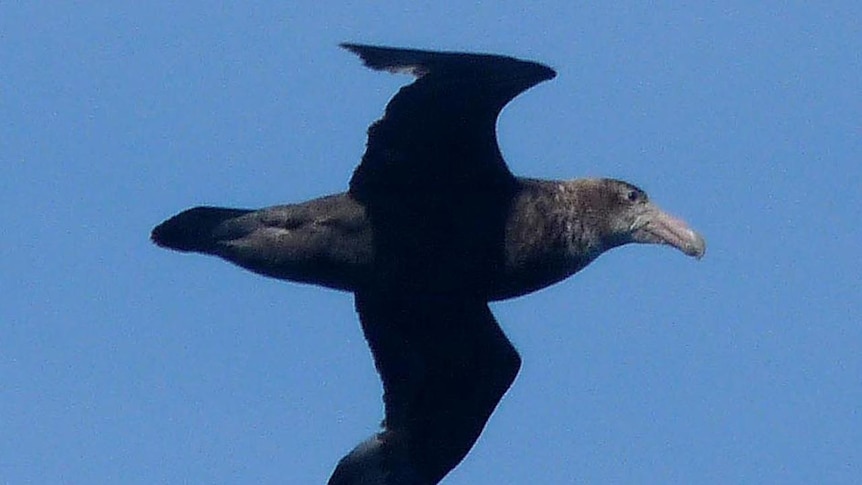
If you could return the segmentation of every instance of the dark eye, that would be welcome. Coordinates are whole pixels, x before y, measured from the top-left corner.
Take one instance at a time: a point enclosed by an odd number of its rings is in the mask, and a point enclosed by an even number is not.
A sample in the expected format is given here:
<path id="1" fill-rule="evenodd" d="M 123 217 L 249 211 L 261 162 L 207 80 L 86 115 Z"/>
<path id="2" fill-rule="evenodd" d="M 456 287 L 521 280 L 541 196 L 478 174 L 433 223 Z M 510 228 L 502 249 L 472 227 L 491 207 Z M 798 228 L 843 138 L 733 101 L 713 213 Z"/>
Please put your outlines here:
<path id="1" fill-rule="evenodd" d="M 638 191 L 634 190 L 630 190 L 627 194 L 627 200 L 631 202 L 636 202 L 640 199 L 640 195 Z"/>

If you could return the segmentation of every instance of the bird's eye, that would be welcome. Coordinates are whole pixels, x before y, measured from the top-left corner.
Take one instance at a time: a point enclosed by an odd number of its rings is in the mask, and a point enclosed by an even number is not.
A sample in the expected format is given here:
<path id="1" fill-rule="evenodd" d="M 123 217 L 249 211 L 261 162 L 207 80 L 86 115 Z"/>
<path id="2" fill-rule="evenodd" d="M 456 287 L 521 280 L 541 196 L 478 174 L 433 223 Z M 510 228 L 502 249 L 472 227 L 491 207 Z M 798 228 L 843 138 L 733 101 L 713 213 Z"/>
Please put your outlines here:
<path id="1" fill-rule="evenodd" d="M 627 194 L 627 200 L 631 202 L 635 202 L 639 200 L 640 199 L 640 195 L 637 191 L 633 190 L 630 190 Z"/>

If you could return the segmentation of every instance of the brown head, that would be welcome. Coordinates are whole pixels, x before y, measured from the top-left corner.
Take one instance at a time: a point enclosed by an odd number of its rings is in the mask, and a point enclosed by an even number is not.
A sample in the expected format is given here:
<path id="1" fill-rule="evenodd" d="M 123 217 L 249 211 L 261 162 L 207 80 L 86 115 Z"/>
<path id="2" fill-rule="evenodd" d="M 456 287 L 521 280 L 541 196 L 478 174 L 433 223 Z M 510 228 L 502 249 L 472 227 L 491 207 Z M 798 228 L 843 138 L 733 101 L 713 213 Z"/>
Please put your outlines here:
<path id="1" fill-rule="evenodd" d="M 643 190 L 629 183 L 613 179 L 582 179 L 566 183 L 577 196 L 577 213 L 590 233 L 600 252 L 629 243 L 654 244 L 665 244 L 676 248 L 687 255 L 700 259 L 705 254 L 705 239 L 693 230 L 683 221 L 665 212 L 652 202 Z"/>

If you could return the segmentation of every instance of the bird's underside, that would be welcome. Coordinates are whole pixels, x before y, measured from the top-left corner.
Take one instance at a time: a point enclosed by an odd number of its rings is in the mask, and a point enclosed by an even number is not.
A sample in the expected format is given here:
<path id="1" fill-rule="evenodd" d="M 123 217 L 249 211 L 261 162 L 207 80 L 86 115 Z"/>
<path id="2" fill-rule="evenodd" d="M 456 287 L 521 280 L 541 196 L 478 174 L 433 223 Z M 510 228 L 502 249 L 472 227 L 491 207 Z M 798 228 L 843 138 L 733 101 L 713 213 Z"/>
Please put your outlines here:
<path id="1" fill-rule="evenodd" d="M 697 258 L 706 249 L 702 237 L 649 201 L 644 191 L 624 182 L 608 179 L 545 181 L 513 177 L 498 150 L 495 125 L 500 110 L 519 93 L 556 74 L 544 65 L 501 56 L 436 52 L 344 44 L 373 69 L 412 73 L 417 79 L 389 101 L 384 116 L 369 128 L 367 149 L 350 182 L 349 191 L 301 203 L 256 210 L 198 207 L 184 211 L 153 229 L 152 240 L 165 248 L 214 255 L 266 276 L 354 292 L 357 313 L 384 386 L 384 429 L 359 445 L 340 461 L 328 483 L 332 485 L 435 485 L 466 456 L 520 368 L 520 358 L 486 306 L 489 301 L 519 296 L 555 283 L 580 270 L 607 249 L 629 243 L 667 244 Z"/>

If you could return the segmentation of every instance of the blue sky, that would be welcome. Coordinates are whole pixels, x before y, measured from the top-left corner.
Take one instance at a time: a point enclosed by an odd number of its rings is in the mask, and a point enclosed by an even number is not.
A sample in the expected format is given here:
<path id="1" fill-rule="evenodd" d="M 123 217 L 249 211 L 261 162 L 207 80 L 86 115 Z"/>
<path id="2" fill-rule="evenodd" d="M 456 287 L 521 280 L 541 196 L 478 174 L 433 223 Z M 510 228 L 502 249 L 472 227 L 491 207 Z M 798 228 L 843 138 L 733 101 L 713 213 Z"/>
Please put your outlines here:
<path id="1" fill-rule="evenodd" d="M 709 250 L 700 263 L 667 248 L 632 246 L 614 250 L 571 279 L 534 295 L 493 305 L 497 317 L 524 359 L 523 369 L 470 455 L 444 484 L 548 483 L 854 483 L 862 473 L 862 264 L 859 259 L 862 174 L 862 8 L 858 2 L 703 3 L 699 5 L 551 1 L 528 7 L 526 2 L 445 2 L 407 7 L 401 2 L 237 2 L 215 7 L 209 2 L 0 3 L 0 191 L 2 234 L 0 249 L 0 483 L 324 483 L 340 456 L 374 431 L 382 415 L 381 390 L 348 294 L 265 279 L 211 258 L 167 252 L 148 243 L 150 227 L 179 210 L 201 204 L 257 208 L 342 191 L 363 151 L 366 127 L 407 77 L 370 72 L 336 44 L 343 41 L 502 53 L 544 62 L 558 69 L 559 78 L 532 89 L 504 110 L 499 125 L 500 145 L 514 173 L 546 178 L 608 175 L 633 182 L 705 235 Z"/>

